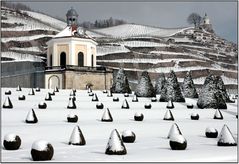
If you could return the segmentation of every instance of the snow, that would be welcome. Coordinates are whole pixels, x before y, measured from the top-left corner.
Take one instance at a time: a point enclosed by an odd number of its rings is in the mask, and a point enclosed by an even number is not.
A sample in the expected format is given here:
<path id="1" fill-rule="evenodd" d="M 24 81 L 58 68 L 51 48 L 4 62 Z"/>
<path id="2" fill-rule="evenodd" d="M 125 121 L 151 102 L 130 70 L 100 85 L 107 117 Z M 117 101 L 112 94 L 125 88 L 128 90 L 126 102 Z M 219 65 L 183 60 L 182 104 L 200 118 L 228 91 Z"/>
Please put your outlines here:
<path id="1" fill-rule="evenodd" d="M 110 62 L 115 63 L 150 63 L 154 64 L 161 63 L 169 62 L 184 61 L 199 61 L 203 62 L 205 61 L 194 59 L 181 59 L 177 58 L 179 59 L 174 58 L 166 59 L 145 59 L 139 58 L 136 58 L 132 59 L 122 59 L 106 60 L 98 60 L 101 62 L 112 63 Z"/>
<path id="2" fill-rule="evenodd" d="M 70 142 L 72 144 L 76 144 L 80 143 L 81 139 L 78 128 L 78 126 L 75 126 L 70 137 L 69 143 Z"/>
<path id="3" fill-rule="evenodd" d="M 17 61 L 37 61 L 42 62 L 42 58 L 38 56 L 33 55 L 25 53 L 18 53 L 9 51 L 7 52 L 1 52 L 1 57 L 4 57 L 11 58 L 15 59 L 14 62 Z M 10 62 L 12 62 L 11 60 Z"/>
<path id="4" fill-rule="evenodd" d="M 199 114 L 197 113 L 192 113 L 191 116 L 197 116 Z"/>
<path id="5" fill-rule="evenodd" d="M 10 134 L 7 134 L 4 136 L 4 140 L 10 142 L 16 141 L 16 134 L 12 133 L 8 133 Z"/>
<path id="6" fill-rule="evenodd" d="M 8 97 L 7 96 L 4 102 L 4 105 L 7 106 L 11 105 L 10 104 L 10 98 Z"/>
<path id="7" fill-rule="evenodd" d="M 109 111 L 108 107 L 107 110 L 106 108 L 102 116 L 102 120 L 110 120 L 111 119 L 109 113 L 108 109 Z"/>
<path id="8" fill-rule="evenodd" d="M 233 144 L 234 142 L 235 144 L 235 140 L 232 135 L 230 131 L 227 126 L 228 125 L 224 125 L 219 136 L 218 142 L 219 141 L 220 142 Z"/>
<path id="9" fill-rule="evenodd" d="M 68 26 L 66 26 L 63 30 L 53 37 L 54 38 L 63 37 L 72 36 L 72 31 L 70 27 Z"/>
<path id="10" fill-rule="evenodd" d="M 131 51 L 123 46 L 97 46 L 97 56 L 101 56 L 109 54 L 120 53 L 126 53 Z"/>
<path id="11" fill-rule="evenodd" d="M 216 129 L 211 127 L 207 127 L 206 130 L 206 132 L 212 133 L 213 132 L 214 133 L 218 131 Z"/>
<path id="12" fill-rule="evenodd" d="M 170 141 L 172 141 L 180 143 L 184 143 L 185 142 L 185 138 L 181 135 L 174 135 L 170 137 Z"/>
<path id="13" fill-rule="evenodd" d="M 168 45 L 163 43 L 152 42 L 148 41 L 122 41 L 124 42 L 120 42 L 118 43 L 124 46 L 133 47 L 168 47 Z"/>
<path id="14" fill-rule="evenodd" d="M 187 29 L 188 28 L 178 28 L 172 29 L 168 28 L 152 27 L 143 25 L 131 24 L 122 24 L 124 25 L 120 25 L 112 27 L 100 29 L 93 30 L 93 31 L 116 38 L 121 38 L 134 37 L 145 36 L 150 37 L 148 36 L 162 37 L 166 37 L 170 36 L 175 35 L 175 34 Z"/>
<path id="15" fill-rule="evenodd" d="M 178 129 L 177 124 L 173 123 L 173 125 L 172 125 L 168 134 L 167 138 L 170 138 L 175 135 L 180 135 L 180 133 Z"/>
<path id="16" fill-rule="evenodd" d="M 219 110 L 217 108 L 214 116 L 217 118 L 221 118 L 221 115 Z"/>
<path id="17" fill-rule="evenodd" d="M 170 119 L 171 117 L 170 110 L 167 110 L 164 116 L 165 119 Z"/>
<path id="18" fill-rule="evenodd" d="M 25 51 L 35 52 L 42 53 L 42 50 L 39 49 L 39 47 L 34 46 L 32 47 L 26 47 L 22 48 L 18 47 L 14 47 L 10 48 L 10 50 L 14 50 Z"/>
<path id="19" fill-rule="evenodd" d="M 30 121 L 34 121 L 34 118 L 32 109 L 30 109 L 27 115 L 26 120 Z"/>
<path id="20" fill-rule="evenodd" d="M 133 134 L 131 130 L 126 130 L 122 132 L 122 136 L 126 137 L 129 136 L 133 136 Z"/>
<path id="21" fill-rule="evenodd" d="M 40 105 L 44 105 L 44 103 L 46 102 L 42 101 L 38 104 Z"/>
<path id="22" fill-rule="evenodd" d="M 79 124 L 84 133 L 87 144 L 81 148 L 68 145 L 69 138 L 75 125 L 66 122 L 66 117 L 71 110 L 67 109 L 69 97 L 70 89 L 64 90 L 59 89 L 59 93 L 55 95 L 53 101 L 47 102 L 48 108 L 45 110 L 38 109 L 38 103 L 44 100 L 46 94 L 50 90 L 41 88 L 41 92 L 35 92 L 34 96 L 28 96 L 29 88 L 22 88 L 22 92 L 16 91 L 16 88 L 1 88 L 2 93 L 9 89 L 13 92 L 10 97 L 14 106 L 11 110 L 5 109 L 1 109 L 1 138 L 3 139 L 6 134 L 10 133 L 14 133 L 20 136 L 22 140 L 21 149 L 14 151 L 8 151 L 2 148 L 1 155 L 2 162 L 31 162 L 31 156 L 29 151 L 33 142 L 37 140 L 42 139 L 49 141 L 54 147 L 54 154 L 52 162 L 119 162 L 123 161 L 128 162 L 202 162 L 224 162 L 228 161 L 237 162 L 237 147 L 217 147 L 217 140 L 205 138 L 205 129 L 210 126 L 220 130 L 225 123 L 229 126 L 233 136 L 237 136 L 237 120 L 235 116 L 237 113 L 237 103 L 227 103 L 229 109 L 221 111 L 224 117 L 223 121 L 213 119 L 215 109 L 198 109 L 196 104 L 198 99 L 193 99 L 187 98 L 185 103 L 180 103 L 174 102 L 175 109 L 171 109 L 175 118 L 174 122 L 178 124 L 180 129 L 187 140 L 188 146 L 186 150 L 181 152 L 171 150 L 167 136 L 172 125 L 172 121 L 165 121 L 162 119 L 166 110 L 167 102 L 159 102 L 151 103 L 152 107 L 150 111 L 143 108 L 146 102 L 150 103 L 152 99 L 139 97 L 139 102 L 135 103 L 131 102 L 133 96 L 131 93 L 128 98 L 121 94 L 113 94 L 121 100 L 118 102 L 113 102 L 111 97 L 109 97 L 100 90 L 94 90 L 103 104 L 110 109 L 110 113 L 114 116 L 114 122 L 101 122 L 102 110 L 97 110 L 95 106 L 97 102 L 92 102 L 86 90 L 77 90 L 76 95 L 76 104 L 78 109 L 73 112 L 80 117 Z M 127 151 L 127 155 L 121 156 L 110 156 L 105 154 L 105 148 L 110 134 L 113 129 L 117 129 L 121 131 L 128 129 L 132 130 L 137 136 L 137 142 L 130 144 L 125 144 Z M 39 124 L 27 124 L 23 121 L 29 108 L 34 108 L 39 120 Z M 134 121 L 133 117 L 136 112 L 144 113 L 144 122 Z M 122 100 L 127 99 L 130 106 L 130 110 L 121 110 Z M 190 118 L 190 113 L 197 112 L 200 116 L 200 120 L 194 122 Z M 19 93 L 27 96 L 24 102 L 18 100 Z M 192 103 L 195 107 L 189 110 L 186 106 L 186 103 Z M 7 95 L 2 94 L 1 99 L 2 104 Z"/>
<path id="23" fill-rule="evenodd" d="M 136 112 L 135 115 L 136 116 L 138 117 L 142 115 L 142 113 L 138 112 Z"/>
<path id="24" fill-rule="evenodd" d="M 111 151 L 120 151 L 124 150 L 124 148 L 121 143 L 120 139 L 117 134 L 117 130 L 115 129 L 111 132 L 109 140 L 107 144 L 107 145 L 106 149 L 107 148 L 109 147 Z"/>
<path id="25" fill-rule="evenodd" d="M 58 29 L 62 29 L 67 26 L 66 22 L 61 21 L 52 17 L 48 16 L 47 15 L 35 12 L 22 10 L 22 11 L 27 13 L 30 16 L 43 22 L 49 24 L 54 27 Z"/>
<path id="26" fill-rule="evenodd" d="M 70 112 L 67 116 L 67 117 L 72 118 L 74 118 L 76 115 L 74 113 Z"/>
<path id="27" fill-rule="evenodd" d="M 13 28 L 1 28 L 1 31 L 22 31 L 39 30 L 43 30 L 58 31 L 58 30 L 48 25 L 42 23 L 38 21 L 31 18 L 24 18 L 13 15 L 7 15 L 8 20 L 2 20 L 2 22 L 7 23 L 13 24 L 17 22 L 19 22 L 24 25 L 22 26 L 17 26 Z"/>
<path id="28" fill-rule="evenodd" d="M 13 37 L 1 38 L 1 42 L 5 43 L 11 41 L 29 41 L 45 37 L 51 37 L 51 38 L 55 35 L 49 35 L 42 34 L 38 35 L 26 36 L 17 37 Z M 29 48 L 33 48 L 31 47 L 26 47 L 25 49 Z M 13 48 L 17 50 L 17 46 L 16 48 Z M 22 47 L 20 50 L 23 49 Z"/>
<path id="29" fill-rule="evenodd" d="M 38 150 L 39 151 L 43 151 L 47 150 L 47 144 L 49 144 L 47 141 L 43 140 L 39 140 L 35 141 L 32 145 L 32 149 Z"/>

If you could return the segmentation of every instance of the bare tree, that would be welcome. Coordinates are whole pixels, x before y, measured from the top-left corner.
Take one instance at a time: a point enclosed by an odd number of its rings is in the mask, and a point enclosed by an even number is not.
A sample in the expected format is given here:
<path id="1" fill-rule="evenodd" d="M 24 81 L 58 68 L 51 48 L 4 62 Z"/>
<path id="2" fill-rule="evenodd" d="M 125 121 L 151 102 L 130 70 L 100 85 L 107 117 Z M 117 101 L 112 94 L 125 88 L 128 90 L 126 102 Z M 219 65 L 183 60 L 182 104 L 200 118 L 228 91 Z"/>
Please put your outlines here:
<path id="1" fill-rule="evenodd" d="M 189 24 L 194 24 L 195 28 L 198 27 L 199 27 L 199 26 L 201 22 L 202 18 L 199 14 L 195 13 L 192 13 L 188 16 L 187 21 Z"/>

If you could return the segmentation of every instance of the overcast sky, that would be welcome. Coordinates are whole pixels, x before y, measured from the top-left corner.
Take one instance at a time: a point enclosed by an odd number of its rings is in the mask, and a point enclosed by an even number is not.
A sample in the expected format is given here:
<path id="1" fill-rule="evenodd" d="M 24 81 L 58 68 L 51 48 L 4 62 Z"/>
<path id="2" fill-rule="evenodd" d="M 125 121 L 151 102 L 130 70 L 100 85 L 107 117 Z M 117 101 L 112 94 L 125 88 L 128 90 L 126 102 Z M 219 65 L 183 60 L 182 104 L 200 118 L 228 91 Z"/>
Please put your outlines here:
<path id="1" fill-rule="evenodd" d="M 20 2 L 29 6 L 33 9 L 42 11 L 54 16 L 65 18 L 65 15 L 68 9 L 72 7 L 79 13 L 79 22 L 86 21 L 94 21 L 97 19 L 106 19 L 111 17 L 125 20 L 131 23 L 135 23 L 163 27 L 175 28 L 176 27 L 185 27 L 189 25 L 186 20 L 189 14 L 193 12 L 196 12 L 202 16 L 207 13 L 210 19 L 214 29 L 217 34 L 227 39 L 236 43 L 237 41 L 237 2 L 233 1 L 229 2 L 186 2 L 188 1 L 180 2 L 123 2 L 79 2 L 67 2 L 69 1 L 53 2 L 42 1 L 40 2 Z"/>

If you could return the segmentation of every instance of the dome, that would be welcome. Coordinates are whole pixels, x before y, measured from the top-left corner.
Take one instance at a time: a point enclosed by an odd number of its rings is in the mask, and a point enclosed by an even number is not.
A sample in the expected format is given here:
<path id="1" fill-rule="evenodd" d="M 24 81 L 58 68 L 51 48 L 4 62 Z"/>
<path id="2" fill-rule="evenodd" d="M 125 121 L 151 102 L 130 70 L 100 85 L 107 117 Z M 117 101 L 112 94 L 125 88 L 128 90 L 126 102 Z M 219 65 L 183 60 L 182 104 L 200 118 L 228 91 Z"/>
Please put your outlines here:
<path id="1" fill-rule="evenodd" d="M 75 9 L 74 10 L 72 6 L 70 10 L 69 9 L 66 15 L 67 17 L 70 16 L 74 16 L 78 17 L 78 15 Z"/>

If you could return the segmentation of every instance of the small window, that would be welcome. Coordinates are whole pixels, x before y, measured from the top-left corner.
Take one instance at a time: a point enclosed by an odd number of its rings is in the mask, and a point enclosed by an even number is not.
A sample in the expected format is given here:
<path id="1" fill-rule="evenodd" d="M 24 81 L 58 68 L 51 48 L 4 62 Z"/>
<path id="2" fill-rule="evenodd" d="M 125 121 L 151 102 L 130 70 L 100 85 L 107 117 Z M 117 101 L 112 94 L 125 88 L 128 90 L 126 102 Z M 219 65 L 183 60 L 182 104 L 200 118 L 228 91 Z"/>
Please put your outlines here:
<path id="1" fill-rule="evenodd" d="M 51 67 L 53 63 L 52 62 L 52 55 L 51 53 L 50 57 L 49 61 L 50 59 L 49 66 Z"/>
<path id="2" fill-rule="evenodd" d="M 91 58 L 91 66 L 94 67 L 94 55 L 92 53 Z"/>

